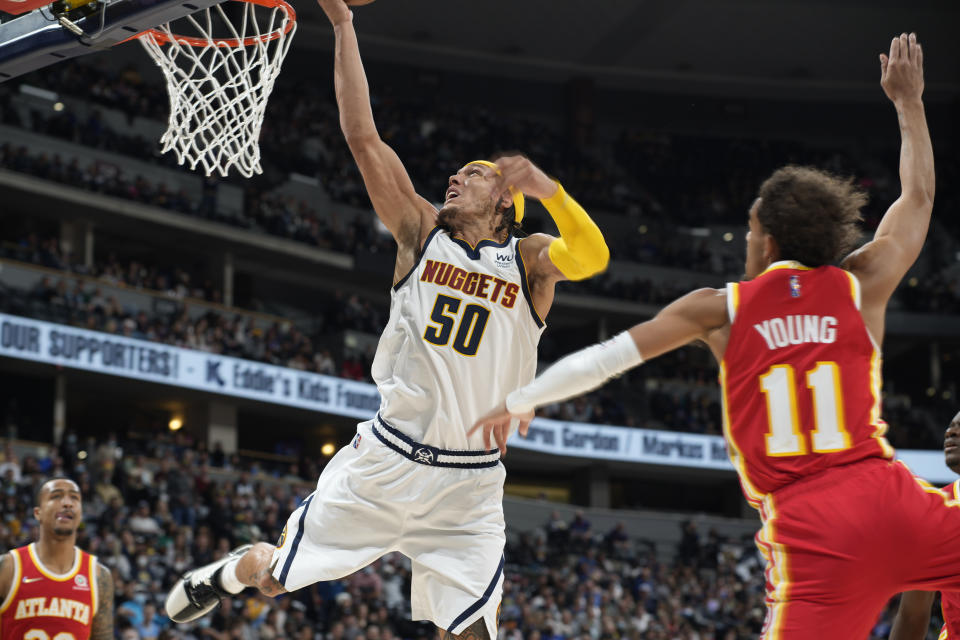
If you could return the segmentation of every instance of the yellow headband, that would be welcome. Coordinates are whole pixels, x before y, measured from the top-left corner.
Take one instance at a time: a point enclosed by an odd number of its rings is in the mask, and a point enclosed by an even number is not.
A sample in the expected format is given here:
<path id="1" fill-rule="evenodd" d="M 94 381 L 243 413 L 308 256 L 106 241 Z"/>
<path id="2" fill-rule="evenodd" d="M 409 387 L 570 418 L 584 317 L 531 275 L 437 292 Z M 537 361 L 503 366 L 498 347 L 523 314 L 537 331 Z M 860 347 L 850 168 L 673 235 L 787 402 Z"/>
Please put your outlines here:
<path id="1" fill-rule="evenodd" d="M 509 189 L 512 196 L 513 203 L 515 210 L 515 220 L 518 224 L 522 221 L 524 214 L 525 201 L 523 193 L 511 186 Z M 476 160 L 463 165 L 465 167 L 471 164 L 480 164 L 494 169 L 498 175 L 501 175 L 499 168 L 495 163 L 485 160 Z"/>

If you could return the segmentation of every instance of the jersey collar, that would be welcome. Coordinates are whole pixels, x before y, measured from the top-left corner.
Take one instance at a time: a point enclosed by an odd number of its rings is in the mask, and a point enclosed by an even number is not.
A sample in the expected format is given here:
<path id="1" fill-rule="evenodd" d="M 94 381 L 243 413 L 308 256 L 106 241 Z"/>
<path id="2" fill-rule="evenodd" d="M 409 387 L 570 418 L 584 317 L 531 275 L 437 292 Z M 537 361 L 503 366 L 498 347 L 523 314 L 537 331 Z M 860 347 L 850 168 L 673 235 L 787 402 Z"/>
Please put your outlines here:
<path id="1" fill-rule="evenodd" d="M 784 260 L 775 262 L 768 266 L 760 275 L 762 275 L 770 271 L 781 269 L 802 270 L 811 270 L 812 268 L 804 265 L 798 261 L 790 260 Z"/>
<path id="2" fill-rule="evenodd" d="M 448 233 L 448 238 L 458 245 L 463 248 L 469 258 L 473 260 L 478 260 L 481 256 L 481 249 L 488 247 L 503 248 L 509 245 L 512 235 L 509 234 L 505 241 L 501 242 L 491 239 L 483 239 L 479 241 L 475 247 L 466 241 L 462 239 L 453 236 L 452 234 Z"/>

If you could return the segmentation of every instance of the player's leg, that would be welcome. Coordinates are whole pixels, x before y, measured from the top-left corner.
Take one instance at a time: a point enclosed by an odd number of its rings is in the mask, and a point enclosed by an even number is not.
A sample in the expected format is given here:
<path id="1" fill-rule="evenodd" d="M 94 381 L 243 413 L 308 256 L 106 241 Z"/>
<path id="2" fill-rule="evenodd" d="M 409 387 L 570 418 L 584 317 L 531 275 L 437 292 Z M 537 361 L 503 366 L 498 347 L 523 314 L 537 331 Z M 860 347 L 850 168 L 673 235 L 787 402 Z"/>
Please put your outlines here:
<path id="1" fill-rule="evenodd" d="M 164 608 L 172 621 L 180 623 L 191 621 L 210 611 L 225 597 L 243 591 L 244 585 L 237 583 L 237 577 L 233 573 L 232 582 L 224 580 L 227 568 L 232 573 L 241 558 L 255 546 L 247 544 L 234 550 L 220 559 L 185 574 L 174 586 L 168 594 Z"/>
<path id="2" fill-rule="evenodd" d="M 185 574 L 168 595 L 166 609 L 168 616 L 176 622 L 185 622 L 200 617 L 214 608 L 222 598 L 252 586 L 271 596 L 287 591 L 292 591 L 319 581 L 336 579 L 360 569 L 388 551 L 396 550 L 405 514 L 397 494 L 405 493 L 405 474 L 409 469 L 409 465 L 397 465 L 398 455 L 378 442 L 369 432 L 369 424 L 362 424 L 359 430 L 364 436 L 361 446 L 348 446 L 341 449 L 327 465 L 318 481 L 317 489 L 290 515 L 277 546 L 263 543 L 241 547 L 220 560 Z"/>
<path id="3" fill-rule="evenodd" d="M 478 618 L 474 623 L 470 625 L 459 634 L 455 635 L 444 629 L 437 627 L 438 636 L 438 640 L 491 640 L 486 621 L 482 618 Z"/>
<path id="4" fill-rule="evenodd" d="M 413 619 L 432 621 L 438 628 L 438 638 L 496 639 L 498 611 L 502 594 L 505 536 L 502 504 L 503 466 L 486 469 L 424 469 L 423 477 L 434 487 L 423 486 L 422 499 L 410 507 L 416 511 L 408 521 L 411 525 L 399 550 L 412 559 L 411 600 Z M 445 476 L 440 480 L 428 477 L 438 473 Z"/>
<path id="5" fill-rule="evenodd" d="M 889 462 L 863 462 L 846 469 L 830 471 L 815 479 L 799 483 L 764 499 L 761 512 L 765 524 L 757 536 L 758 546 L 767 561 L 767 617 L 763 640 L 779 640 L 863 638 L 868 635 L 884 605 L 896 591 L 892 568 L 891 541 L 887 534 L 896 515 L 888 494 Z"/>
<path id="6" fill-rule="evenodd" d="M 809 640 L 814 637 L 818 640 L 843 640 L 869 638 L 871 630 L 876 624 L 880 614 L 887 601 L 873 597 L 853 599 L 837 603 L 796 600 L 769 606 L 761 640 Z"/>
<path id="7" fill-rule="evenodd" d="M 222 597 L 239 593 L 248 587 L 258 588 L 265 595 L 275 597 L 288 590 L 273 576 L 273 560 L 278 548 L 268 543 L 260 542 L 255 544 L 239 547 L 222 559 L 199 568 L 187 575 L 174 587 L 167 599 L 166 609 L 175 622 L 186 622 L 204 614 L 219 602 Z"/>
<path id="8" fill-rule="evenodd" d="M 904 512 L 897 535 L 902 542 L 899 555 L 905 562 L 899 573 L 901 590 L 960 590 L 960 497 L 958 487 L 952 485 L 942 490 L 937 489 L 925 481 L 917 478 L 903 464 L 895 464 L 894 470 L 899 481 L 895 497 Z"/>
<path id="9" fill-rule="evenodd" d="M 271 597 L 275 597 L 287 591 L 273 575 L 273 560 L 277 550 L 274 545 L 266 543 L 257 543 L 244 554 L 235 565 L 230 566 L 238 583 L 246 587 L 254 587 L 258 589 L 264 594 Z M 225 570 L 225 574 L 230 572 Z"/>

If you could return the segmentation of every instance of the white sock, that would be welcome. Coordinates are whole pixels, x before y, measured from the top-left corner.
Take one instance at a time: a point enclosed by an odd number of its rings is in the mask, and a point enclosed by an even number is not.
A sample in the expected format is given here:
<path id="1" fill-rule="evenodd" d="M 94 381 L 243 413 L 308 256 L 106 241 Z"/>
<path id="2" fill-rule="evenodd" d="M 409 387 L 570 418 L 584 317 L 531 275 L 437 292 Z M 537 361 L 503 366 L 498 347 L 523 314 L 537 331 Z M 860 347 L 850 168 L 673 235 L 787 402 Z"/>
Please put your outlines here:
<path id="1" fill-rule="evenodd" d="M 230 594 L 237 594 L 244 590 L 246 587 L 238 578 L 236 574 L 236 568 L 239 562 L 240 557 L 233 559 L 222 567 L 219 573 L 219 582 L 221 587 Z"/>

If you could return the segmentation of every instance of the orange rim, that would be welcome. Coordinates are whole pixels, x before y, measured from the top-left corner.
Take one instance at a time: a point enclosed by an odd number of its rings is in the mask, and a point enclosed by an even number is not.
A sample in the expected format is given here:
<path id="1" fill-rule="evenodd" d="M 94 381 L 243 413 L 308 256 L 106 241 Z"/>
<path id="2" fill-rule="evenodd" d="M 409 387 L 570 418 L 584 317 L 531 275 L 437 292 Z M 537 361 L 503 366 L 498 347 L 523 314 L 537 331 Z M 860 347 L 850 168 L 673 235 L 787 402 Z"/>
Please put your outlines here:
<path id="1" fill-rule="evenodd" d="M 287 21 L 284 27 L 263 35 L 248 37 L 243 39 L 231 38 L 217 38 L 207 39 L 189 36 L 173 35 L 169 36 L 155 28 L 149 29 L 133 37 L 139 38 L 151 33 L 159 46 L 175 41 L 178 43 L 195 47 L 206 47 L 212 45 L 219 47 L 245 47 L 260 42 L 267 42 L 275 40 L 288 33 L 293 27 L 296 21 L 296 13 L 292 6 L 284 0 L 234 0 L 258 5 L 269 8 L 279 8 L 287 16 Z"/>

